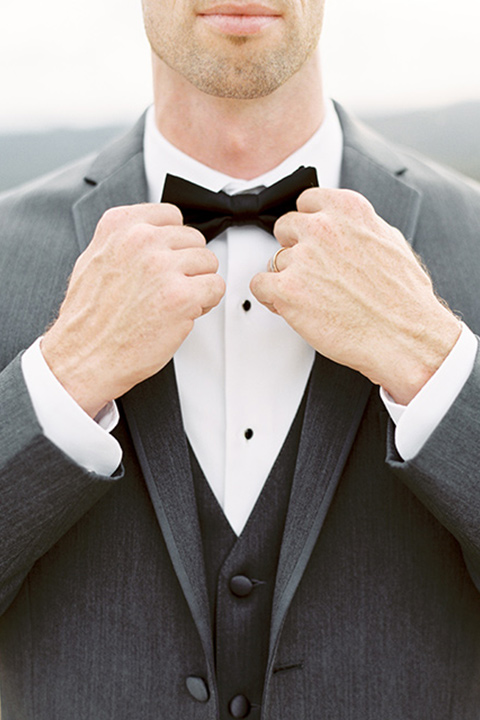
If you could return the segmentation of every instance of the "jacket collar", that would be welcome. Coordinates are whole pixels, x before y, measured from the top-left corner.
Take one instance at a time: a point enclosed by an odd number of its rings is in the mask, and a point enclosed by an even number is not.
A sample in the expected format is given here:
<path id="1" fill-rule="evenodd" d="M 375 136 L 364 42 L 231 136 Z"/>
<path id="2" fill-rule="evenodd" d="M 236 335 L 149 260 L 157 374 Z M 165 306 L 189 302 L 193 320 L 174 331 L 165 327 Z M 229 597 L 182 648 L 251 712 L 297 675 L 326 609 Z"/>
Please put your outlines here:
<path id="1" fill-rule="evenodd" d="M 80 251 L 83 252 L 92 239 L 97 225 L 104 212 L 112 207 L 147 202 L 147 187 L 144 168 L 143 149 L 144 115 L 142 116 L 133 128 L 126 134 L 115 141 L 104 149 L 93 162 L 84 178 L 84 193 L 72 208 Z"/>
<path id="2" fill-rule="evenodd" d="M 334 104 L 341 122 L 344 138 L 344 146 L 341 176 L 341 187 L 359 192 L 371 202 L 377 214 L 393 226 L 399 229 L 407 240 L 412 242 L 418 219 L 422 195 L 410 175 L 408 165 L 402 155 L 366 126 L 348 115 L 339 104 Z"/>

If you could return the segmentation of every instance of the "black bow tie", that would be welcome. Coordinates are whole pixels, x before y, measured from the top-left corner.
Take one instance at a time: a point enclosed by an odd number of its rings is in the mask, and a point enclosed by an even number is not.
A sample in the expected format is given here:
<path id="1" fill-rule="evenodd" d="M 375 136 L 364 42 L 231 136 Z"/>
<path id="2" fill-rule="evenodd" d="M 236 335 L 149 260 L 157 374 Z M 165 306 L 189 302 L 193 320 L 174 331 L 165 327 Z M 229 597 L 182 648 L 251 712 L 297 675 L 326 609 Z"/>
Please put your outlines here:
<path id="1" fill-rule="evenodd" d="M 296 209 L 296 200 L 304 189 L 319 186 L 315 168 L 300 167 L 297 171 L 257 194 L 249 193 L 229 195 L 223 191 L 213 192 L 181 178 L 167 174 L 161 201 L 174 204 L 182 211 L 185 225 L 196 227 L 205 237 L 207 242 L 232 225 L 256 225 L 271 233 L 275 222 L 281 215 Z"/>

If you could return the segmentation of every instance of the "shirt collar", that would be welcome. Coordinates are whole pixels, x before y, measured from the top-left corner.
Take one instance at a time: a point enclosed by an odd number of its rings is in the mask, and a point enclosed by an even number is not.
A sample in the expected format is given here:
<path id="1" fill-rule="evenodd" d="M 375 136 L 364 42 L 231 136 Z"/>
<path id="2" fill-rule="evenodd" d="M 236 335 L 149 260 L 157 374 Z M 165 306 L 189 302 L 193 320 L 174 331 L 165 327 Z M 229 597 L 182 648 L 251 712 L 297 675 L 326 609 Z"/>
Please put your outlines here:
<path id="1" fill-rule="evenodd" d="M 156 126 L 153 105 L 147 110 L 144 138 L 144 148 L 145 168 L 150 202 L 159 202 L 167 173 L 176 175 L 213 191 L 225 190 L 230 193 L 241 192 L 261 186 L 269 186 L 293 172 L 301 165 L 315 167 L 322 187 L 339 188 L 343 146 L 343 135 L 338 117 L 331 100 L 325 102 L 326 113 L 321 126 L 307 142 L 273 169 L 258 177 L 247 181 L 229 176 L 215 170 L 197 161 L 181 151 L 164 138 Z"/>

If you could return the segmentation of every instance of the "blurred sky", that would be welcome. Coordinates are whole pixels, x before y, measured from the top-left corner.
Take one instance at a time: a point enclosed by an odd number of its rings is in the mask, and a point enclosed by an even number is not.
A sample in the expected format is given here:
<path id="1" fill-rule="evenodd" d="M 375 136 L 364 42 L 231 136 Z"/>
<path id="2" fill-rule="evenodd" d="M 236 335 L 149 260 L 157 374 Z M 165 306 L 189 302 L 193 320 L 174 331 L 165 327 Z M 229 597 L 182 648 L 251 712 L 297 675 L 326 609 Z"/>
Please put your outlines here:
<path id="1" fill-rule="evenodd" d="M 134 120 L 151 100 L 149 51 L 143 32 L 140 0 L 0 0 L 0 131 L 105 124 L 123 124 Z M 351 109 L 364 113 L 441 105 L 464 100 L 480 100 L 480 0 L 328 0 L 322 44 L 322 57 L 328 92 Z"/>

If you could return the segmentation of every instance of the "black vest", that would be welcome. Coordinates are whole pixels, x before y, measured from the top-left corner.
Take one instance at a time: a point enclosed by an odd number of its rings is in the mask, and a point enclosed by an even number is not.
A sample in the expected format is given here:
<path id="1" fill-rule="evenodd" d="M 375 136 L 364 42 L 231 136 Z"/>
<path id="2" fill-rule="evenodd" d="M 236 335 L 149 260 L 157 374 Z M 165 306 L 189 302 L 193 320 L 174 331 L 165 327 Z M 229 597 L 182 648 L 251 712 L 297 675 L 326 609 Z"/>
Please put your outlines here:
<path id="1" fill-rule="evenodd" d="M 214 641 L 221 720 L 249 717 L 254 720 L 260 717 L 262 696 L 268 653 L 270 619 L 276 573 L 304 413 L 305 399 L 301 405 L 280 453 L 241 535 L 237 538 L 212 492 L 192 451 L 190 453 L 203 546 L 208 589 L 214 632 Z"/>

